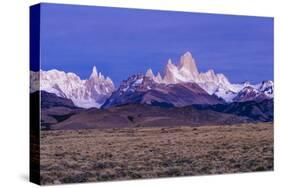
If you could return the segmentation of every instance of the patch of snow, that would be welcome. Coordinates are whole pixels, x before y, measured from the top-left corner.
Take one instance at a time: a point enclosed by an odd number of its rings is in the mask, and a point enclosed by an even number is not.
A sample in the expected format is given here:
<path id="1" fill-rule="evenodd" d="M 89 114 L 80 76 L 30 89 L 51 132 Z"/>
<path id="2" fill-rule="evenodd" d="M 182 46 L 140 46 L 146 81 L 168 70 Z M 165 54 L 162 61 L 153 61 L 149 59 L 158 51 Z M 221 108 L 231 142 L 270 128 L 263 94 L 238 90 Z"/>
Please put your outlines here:
<path id="1" fill-rule="evenodd" d="M 136 86 L 141 84 L 143 82 L 143 78 L 139 78 L 141 79 L 137 79 L 132 85 L 132 86 Z"/>
<path id="2" fill-rule="evenodd" d="M 129 89 L 129 86 L 128 86 L 124 88 L 121 90 L 125 92 Z"/>

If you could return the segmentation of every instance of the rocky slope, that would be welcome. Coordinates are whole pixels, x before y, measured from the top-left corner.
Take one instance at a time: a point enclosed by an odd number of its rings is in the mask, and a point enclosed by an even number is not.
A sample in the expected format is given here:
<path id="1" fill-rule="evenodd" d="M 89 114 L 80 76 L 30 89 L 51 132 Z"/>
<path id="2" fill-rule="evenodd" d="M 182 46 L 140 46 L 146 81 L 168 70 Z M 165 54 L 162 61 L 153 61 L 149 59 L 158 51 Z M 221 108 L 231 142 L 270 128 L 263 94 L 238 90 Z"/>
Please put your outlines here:
<path id="1" fill-rule="evenodd" d="M 43 130 L 49 130 L 51 125 L 61 122 L 67 119 L 73 115 L 79 112 L 83 111 L 83 109 L 81 108 L 76 107 L 73 102 L 69 99 L 61 97 L 59 97 L 55 94 L 46 92 L 47 91 L 36 91 L 32 93 L 30 93 L 30 101 L 31 99 L 35 105 L 39 102 L 39 97 L 37 96 L 40 96 L 40 110 L 38 113 L 40 114 L 40 129 Z M 34 105 L 34 110 L 36 110 L 36 108 Z"/>
<path id="2" fill-rule="evenodd" d="M 126 104 L 147 104 L 156 106 L 169 107 L 182 107 L 193 104 L 216 104 L 225 102 L 214 95 L 210 95 L 198 85 L 195 83 L 184 83 L 168 84 L 158 83 L 153 80 L 149 77 L 141 75 L 133 75 L 126 80 L 122 82 L 121 86 L 114 92 L 109 99 L 107 99 L 102 108 L 108 108 L 114 106 L 118 106 Z"/>

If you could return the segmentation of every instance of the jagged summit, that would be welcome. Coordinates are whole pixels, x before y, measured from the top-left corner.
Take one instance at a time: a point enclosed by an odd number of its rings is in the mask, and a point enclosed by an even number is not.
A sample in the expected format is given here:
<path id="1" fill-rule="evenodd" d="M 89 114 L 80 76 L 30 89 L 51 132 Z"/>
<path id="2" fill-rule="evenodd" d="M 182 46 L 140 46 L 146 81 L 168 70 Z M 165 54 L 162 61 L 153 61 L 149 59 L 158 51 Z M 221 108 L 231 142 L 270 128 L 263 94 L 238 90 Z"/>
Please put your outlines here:
<path id="1" fill-rule="evenodd" d="M 154 77 L 154 75 L 152 69 L 151 68 L 147 70 L 146 75 L 148 77 Z"/>
<path id="2" fill-rule="evenodd" d="M 145 75 L 147 77 L 152 78 L 152 80 L 155 80 L 157 82 L 161 82 L 162 80 L 161 74 L 158 72 L 156 76 L 154 74 L 151 68 L 149 69 L 148 69 Z"/>
<path id="3" fill-rule="evenodd" d="M 111 79 L 108 77 L 105 78 L 103 74 L 97 70 L 96 66 L 93 66 L 92 72 L 89 78 L 90 81 L 90 79 L 99 80 L 105 80 L 109 81 L 113 83 Z"/>
<path id="4" fill-rule="evenodd" d="M 96 66 L 93 66 L 92 72 L 90 77 L 98 77 L 98 72 Z"/>
<path id="5" fill-rule="evenodd" d="M 166 65 L 167 69 L 169 67 L 174 67 L 176 65 L 173 64 L 171 59 L 169 58 L 167 63 Z"/>
<path id="6" fill-rule="evenodd" d="M 193 58 L 191 53 L 190 52 L 186 52 L 185 54 L 181 56 L 179 66 L 178 64 L 178 68 L 183 72 L 186 71 L 190 71 L 188 72 L 194 77 L 196 77 L 199 73 L 194 59 Z"/>

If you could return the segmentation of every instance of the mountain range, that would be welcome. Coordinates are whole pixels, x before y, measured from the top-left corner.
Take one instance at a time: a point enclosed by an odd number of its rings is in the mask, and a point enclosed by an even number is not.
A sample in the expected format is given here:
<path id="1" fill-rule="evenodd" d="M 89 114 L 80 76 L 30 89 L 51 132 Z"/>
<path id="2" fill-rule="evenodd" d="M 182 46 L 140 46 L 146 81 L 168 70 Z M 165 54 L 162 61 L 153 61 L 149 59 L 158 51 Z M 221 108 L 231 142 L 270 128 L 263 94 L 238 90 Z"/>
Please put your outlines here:
<path id="1" fill-rule="evenodd" d="M 273 107 L 274 85 L 272 80 L 265 80 L 258 84 L 253 84 L 246 82 L 239 84 L 230 83 L 226 76 L 220 73 L 216 74 L 214 70 L 209 70 L 205 72 L 199 72 L 192 54 L 188 52 L 181 56 L 178 64 L 173 64 L 170 58 L 164 68 L 163 74 L 158 72 L 155 76 L 152 69 L 148 69 L 145 74 L 139 74 L 131 75 L 125 80 L 123 80 L 119 87 L 115 88 L 113 81 L 108 77 L 106 77 L 94 66 L 91 74 L 88 79 L 84 80 L 74 73 L 66 73 L 55 69 L 47 71 L 31 72 L 30 77 L 30 92 L 31 100 L 36 100 L 39 92 L 41 105 L 41 130 L 60 129 L 114 128 L 123 127 L 184 126 L 213 125 L 228 125 L 246 123 L 265 122 L 269 122 L 273 121 Z"/>
<path id="2" fill-rule="evenodd" d="M 31 93 L 39 89 L 56 95 L 63 98 L 70 99 L 76 107 L 89 108 L 93 107 L 100 108 L 108 108 L 128 104 L 147 104 L 155 106 L 172 107 L 182 107 L 190 105 L 206 104 L 210 105 L 237 102 L 256 101 L 268 100 L 273 98 L 274 83 L 270 80 L 265 80 L 258 84 L 250 84 L 248 81 L 241 84 L 232 84 L 225 75 L 220 73 L 216 74 L 214 70 L 211 69 L 205 72 L 199 72 L 195 60 L 190 52 L 187 52 L 181 56 L 178 64 L 174 64 L 170 58 L 165 66 L 162 74 L 158 72 L 155 76 L 152 69 L 148 69 L 145 74 L 140 74 L 132 75 L 122 82 L 118 88 L 115 88 L 114 84 L 110 78 L 98 73 L 97 69 L 94 65 L 90 78 L 83 80 L 74 73 L 66 73 L 55 69 L 47 71 L 31 72 L 31 82 L 30 89 Z"/>

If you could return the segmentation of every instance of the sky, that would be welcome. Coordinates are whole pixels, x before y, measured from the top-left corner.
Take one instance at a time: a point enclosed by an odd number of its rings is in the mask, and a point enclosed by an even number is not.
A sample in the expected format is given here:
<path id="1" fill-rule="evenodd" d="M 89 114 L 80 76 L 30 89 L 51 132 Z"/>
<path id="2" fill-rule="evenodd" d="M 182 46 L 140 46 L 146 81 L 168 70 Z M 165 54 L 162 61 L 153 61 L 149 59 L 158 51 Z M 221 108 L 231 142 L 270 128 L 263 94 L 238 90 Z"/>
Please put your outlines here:
<path id="1" fill-rule="evenodd" d="M 75 73 L 83 79 L 87 79 L 90 75 L 94 64 L 102 74 L 111 78 L 116 85 L 133 74 L 145 73 L 148 68 L 152 68 L 153 72 L 162 72 L 169 57 L 174 63 L 178 63 L 181 55 L 190 50 L 201 73 L 209 69 L 214 69 L 216 73 L 224 73 L 232 83 L 240 83 L 246 81 L 257 83 L 263 80 L 273 80 L 273 18 L 263 17 L 241 16 L 164 11 L 98 7 L 88 6 L 49 4 L 41 4 L 41 70 L 56 69 Z"/>

